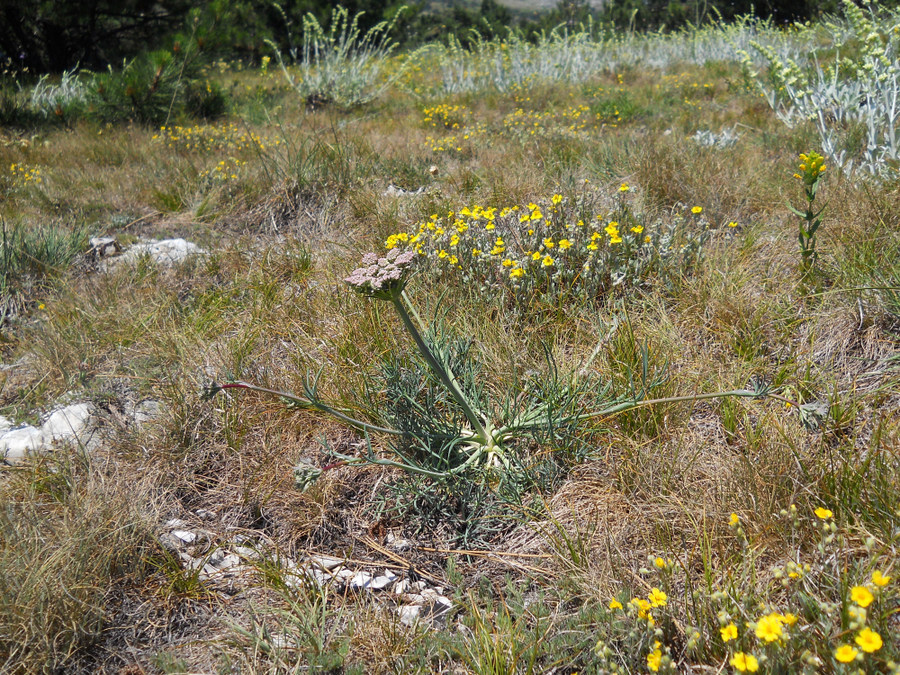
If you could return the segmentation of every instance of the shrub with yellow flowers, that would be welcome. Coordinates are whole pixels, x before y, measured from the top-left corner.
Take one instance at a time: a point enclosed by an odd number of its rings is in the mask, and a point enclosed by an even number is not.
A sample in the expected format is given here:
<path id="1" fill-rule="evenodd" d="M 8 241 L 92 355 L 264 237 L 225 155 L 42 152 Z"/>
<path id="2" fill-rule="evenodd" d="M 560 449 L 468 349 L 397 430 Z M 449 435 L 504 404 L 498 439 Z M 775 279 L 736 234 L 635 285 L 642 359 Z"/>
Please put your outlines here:
<path id="1" fill-rule="evenodd" d="M 422 266 L 426 273 L 445 279 L 457 278 L 463 283 L 491 293 L 506 291 L 519 302 L 537 298 L 551 303 L 570 293 L 593 299 L 617 286 L 632 287 L 667 281 L 694 265 L 710 232 L 698 206 L 691 213 L 685 206 L 677 207 L 665 218 L 649 218 L 633 211 L 630 202 L 631 187 L 623 184 L 613 196 L 586 191 L 572 198 L 557 194 L 525 204 L 501 206 L 470 205 L 443 214 L 433 213 L 413 230 L 395 233 L 385 241 L 388 250 L 398 247 L 413 249 L 428 263 Z M 598 206 L 604 200 L 613 206 Z"/>

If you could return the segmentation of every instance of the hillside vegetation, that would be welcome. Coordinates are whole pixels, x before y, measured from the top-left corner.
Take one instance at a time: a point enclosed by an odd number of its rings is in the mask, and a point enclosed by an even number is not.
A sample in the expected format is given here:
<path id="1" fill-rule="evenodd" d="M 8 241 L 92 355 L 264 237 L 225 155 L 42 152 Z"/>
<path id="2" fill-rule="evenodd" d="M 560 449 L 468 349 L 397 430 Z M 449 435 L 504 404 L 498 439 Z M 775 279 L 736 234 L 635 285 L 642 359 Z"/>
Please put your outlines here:
<path id="1" fill-rule="evenodd" d="M 895 673 L 900 671 L 900 495 L 900 159 L 898 146 L 900 14 L 846 4 L 843 17 L 782 29 L 753 18 L 663 34 L 554 31 L 532 42 L 511 35 L 472 44 L 396 50 L 388 24 L 362 29 L 344 12 L 323 23 L 308 16 L 294 57 L 271 50 L 260 64 L 201 59 L 190 50 L 148 54 L 116 70 L 68 73 L 4 91 L 0 150 L 0 671 L 6 673 Z M 80 402 L 88 425 L 51 433 L 52 415 Z M 36 445 L 17 455 L 10 448 L 27 432 Z M 159 240 L 184 239 L 163 255 Z"/>

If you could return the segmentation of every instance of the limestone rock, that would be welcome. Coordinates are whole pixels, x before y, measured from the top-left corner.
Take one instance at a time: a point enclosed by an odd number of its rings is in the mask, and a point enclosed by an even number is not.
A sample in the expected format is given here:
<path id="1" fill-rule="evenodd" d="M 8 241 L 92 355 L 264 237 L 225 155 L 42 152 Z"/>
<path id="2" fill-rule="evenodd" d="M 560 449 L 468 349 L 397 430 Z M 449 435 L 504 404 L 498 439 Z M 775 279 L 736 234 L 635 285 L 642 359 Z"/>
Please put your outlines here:
<path id="1" fill-rule="evenodd" d="M 182 238 L 161 240 L 138 243 L 130 247 L 121 255 L 107 260 L 106 269 L 108 270 L 123 264 L 136 264 L 142 257 L 147 256 L 151 261 L 161 266 L 171 266 L 182 263 L 192 256 L 202 255 L 207 252 L 195 244 Z"/>

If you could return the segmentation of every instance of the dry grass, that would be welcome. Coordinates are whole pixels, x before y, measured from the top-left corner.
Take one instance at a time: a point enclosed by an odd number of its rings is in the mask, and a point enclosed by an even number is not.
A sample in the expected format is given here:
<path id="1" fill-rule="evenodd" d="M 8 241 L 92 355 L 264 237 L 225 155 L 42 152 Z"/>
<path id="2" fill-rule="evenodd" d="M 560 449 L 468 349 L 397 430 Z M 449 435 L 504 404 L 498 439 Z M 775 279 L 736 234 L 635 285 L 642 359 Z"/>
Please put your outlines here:
<path id="1" fill-rule="evenodd" d="M 784 205 L 799 193 L 791 177 L 796 151 L 808 149 L 809 130 L 784 130 L 752 94 L 692 66 L 678 80 L 657 71 L 626 72 L 620 92 L 636 106 L 633 117 L 586 133 L 519 140 L 503 134 L 499 122 L 518 107 L 562 109 L 589 97 L 581 87 L 538 85 L 529 91 L 422 102 L 400 92 L 355 113 L 308 112 L 288 97 L 273 123 L 238 121 L 241 127 L 285 143 L 239 156 L 248 162 L 235 180 L 210 187 L 198 174 L 230 153 L 169 149 L 151 131 L 133 126 L 54 129 L 0 147 L 0 168 L 19 161 L 41 166 L 48 180 L 0 201 L 0 215 L 20 223 L 75 222 L 128 243 L 142 237 L 182 236 L 202 244 L 211 254 L 170 271 L 145 265 L 104 275 L 86 261 L 43 281 L 15 321 L 2 328 L 0 377 L 0 412 L 21 420 L 71 393 L 103 405 L 105 441 L 89 456 L 59 452 L 19 468 L 0 467 L 0 670 L 18 672 L 290 672 L 294 666 L 337 672 L 596 672 L 592 649 L 600 639 L 620 645 L 622 667 L 644 670 L 651 632 L 631 641 L 605 608 L 611 597 L 643 596 L 662 581 L 640 570 L 658 555 L 678 562 L 669 587 L 673 616 L 661 626 L 681 670 L 727 667 L 728 649 L 716 636 L 715 605 L 691 606 L 691 590 L 728 587 L 755 608 L 785 599 L 770 567 L 792 557 L 815 558 L 818 531 L 794 529 L 779 512 L 794 503 L 806 518 L 819 505 L 833 510 L 845 533 L 847 569 L 868 573 L 895 549 L 898 505 L 898 319 L 882 288 L 897 272 L 899 212 L 896 189 L 852 185 L 836 175 L 825 181 L 820 294 L 800 293 L 795 224 Z M 232 377 L 297 391 L 306 373 L 320 370 L 322 397 L 354 410 L 377 405 L 382 394 L 373 375 L 385 357 L 411 353 L 408 337 L 387 309 L 348 293 L 341 281 L 363 251 L 379 250 L 388 235 L 462 206 L 521 204 L 583 189 L 585 178 L 614 194 L 626 180 L 643 212 L 664 217 L 677 204 L 700 205 L 716 232 L 698 264 L 664 286 L 618 287 L 605 298 L 514 308 L 503 293 L 413 280 L 410 290 L 426 316 L 440 315 L 453 332 L 473 339 L 486 389 L 499 398 L 527 371 L 546 372 L 545 344 L 563 373 L 575 372 L 600 341 L 593 368 L 621 394 L 640 363 L 640 345 L 649 344 L 652 364 L 669 368 L 660 396 L 740 388 L 755 375 L 775 384 L 788 398 L 829 402 L 830 414 L 819 431 L 808 433 L 782 402 L 737 399 L 646 408 L 601 421 L 581 431 L 554 473 L 512 504 L 433 484 L 377 467 L 340 467 L 303 494 L 294 488 L 292 470 L 299 460 L 328 464 L 322 440 L 340 453 L 360 452 L 361 437 L 325 416 L 243 392 L 203 402 L 198 394 L 209 379 Z M 390 532 L 414 541 L 407 562 L 449 583 L 459 605 L 446 631 L 402 627 L 390 605 L 347 594 L 320 599 L 285 589 L 271 569 L 230 592 L 187 578 L 154 541 L 160 524 L 173 517 L 206 531 L 216 546 L 244 534 L 279 554 L 295 557 L 310 551 L 378 561 L 381 554 L 364 543 Z M 457 152 L 433 153 L 424 146 L 423 105 L 458 102 L 494 130 Z M 719 129 L 740 122 L 743 138 L 734 149 L 702 149 L 687 137 L 698 128 Z M 165 412 L 157 422 L 138 429 L 115 412 L 147 397 L 162 401 Z M 300 645 L 272 656 L 253 621 L 288 627 Z M 506 556 L 455 553 L 481 520 L 476 539 Z M 564 455 L 551 444 L 521 449 L 537 460 Z M 427 191 L 413 198 L 384 196 L 388 183 Z M 686 645 L 694 627 L 710 637 L 707 648 L 691 651 Z M 835 645 L 830 634 L 814 644 L 824 659 Z M 615 77 L 603 77 L 591 86 L 618 89 Z M 709 80 L 715 85 L 699 95 L 691 85 Z M 391 452 L 385 439 L 373 438 L 377 452 Z M 728 524 L 732 512 L 743 522 L 740 534 Z"/>

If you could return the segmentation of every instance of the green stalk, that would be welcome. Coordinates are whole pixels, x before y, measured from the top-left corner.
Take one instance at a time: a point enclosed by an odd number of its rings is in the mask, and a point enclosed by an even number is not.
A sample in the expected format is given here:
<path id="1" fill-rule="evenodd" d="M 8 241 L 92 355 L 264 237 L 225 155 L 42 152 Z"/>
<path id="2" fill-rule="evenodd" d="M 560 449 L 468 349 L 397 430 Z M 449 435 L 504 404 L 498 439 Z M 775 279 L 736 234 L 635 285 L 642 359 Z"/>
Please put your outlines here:
<path id="1" fill-rule="evenodd" d="M 653 404 L 693 401 L 731 396 L 755 398 L 759 398 L 760 394 L 751 390 L 733 390 L 722 392 L 717 392 L 705 394 L 691 395 L 636 401 L 627 401 L 601 411 L 579 415 L 567 418 L 566 422 L 578 421 L 611 415 L 635 408 Z M 765 396 L 772 396 L 770 393 Z M 793 402 L 782 399 L 788 402 Z"/>
<path id="2" fill-rule="evenodd" d="M 463 410 L 464 414 L 483 441 L 488 443 L 488 436 L 484 426 L 470 403 L 461 390 L 454 374 L 435 356 L 422 337 L 405 306 L 403 301 L 412 306 L 404 292 L 400 297 L 392 295 L 391 300 L 405 326 L 428 364 Z"/>
<path id="3" fill-rule="evenodd" d="M 240 381 L 219 385 L 221 389 L 227 389 L 236 388 L 252 390 L 273 395 L 290 400 L 299 405 L 316 409 L 329 414 L 351 425 L 360 429 L 394 435 L 403 436 L 404 432 L 377 426 L 352 418 L 321 402 L 302 398 L 291 393 L 267 388 Z"/>

